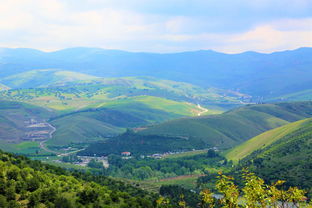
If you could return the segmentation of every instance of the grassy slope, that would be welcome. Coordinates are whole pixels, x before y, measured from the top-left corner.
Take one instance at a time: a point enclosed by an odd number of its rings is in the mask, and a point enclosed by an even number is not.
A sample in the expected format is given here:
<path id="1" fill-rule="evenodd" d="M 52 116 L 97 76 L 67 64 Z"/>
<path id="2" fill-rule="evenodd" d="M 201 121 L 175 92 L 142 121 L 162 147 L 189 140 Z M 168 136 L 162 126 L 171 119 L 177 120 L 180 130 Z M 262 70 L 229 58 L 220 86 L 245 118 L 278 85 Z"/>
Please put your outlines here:
<path id="1" fill-rule="evenodd" d="M 299 91 L 294 93 L 286 94 L 282 96 L 277 97 L 268 99 L 269 102 L 276 101 L 295 101 L 302 100 L 300 101 L 307 100 L 312 100 L 312 89 L 308 89 L 308 90 Z"/>
<path id="2" fill-rule="evenodd" d="M 12 88 L 28 88 L 43 87 L 51 85 L 62 84 L 69 82 L 81 80 L 95 79 L 96 77 L 80 73 L 68 71 L 64 71 L 55 69 L 44 69 L 40 70 L 34 70 L 14 75 L 0 79 L 0 82 Z"/>
<path id="3" fill-rule="evenodd" d="M 159 97 L 149 96 L 135 96 L 137 97 L 132 97 L 104 103 L 97 105 L 97 107 L 104 107 L 114 109 L 130 111 L 131 111 L 131 109 L 127 107 L 134 105 L 132 104 L 140 104 L 140 103 L 152 109 L 160 110 L 166 112 L 178 115 L 187 116 L 195 116 L 199 113 L 203 111 L 198 106 L 191 103 L 183 102 L 179 102 Z M 216 114 L 221 112 L 222 111 L 214 110 L 208 110 L 207 114 Z"/>
<path id="4" fill-rule="evenodd" d="M 117 105 L 111 108 L 86 109 L 86 110 L 63 115 L 52 120 L 51 123 L 55 126 L 57 130 L 53 135 L 53 139 L 47 143 L 51 145 L 64 145 L 73 142 L 83 142 L 100 138 L 113 136 L 123 132 L 128 128 L 136 127 L 149 124 L 152 122 L 159 122 L 181 116 L 163 111 L 150 108 L 147 106 L 140 103 L 130 103 L 123 106 Z"/>
<path id="5" fill-rule="evenodd" d="M 226 153 L 225 156 L 228 160 L 233 160 L 231 161 L 237 162 L 253 152 L 257 150 L 262 149 L 268 146 L 278 140 L 289 134 L 297 129 L 309 119 L 303 119 L 305 120 L 301 120 L 291 123 L 287 124 L 283 126 L 270 130 L 248 140 L 240 145 L 235 147 Z"/>
<path id="6" fill-rule="evenodd" d="M 228 147 L 233 146 L 249 139 L 263 132 L 286 124 L 298 120 L 309 117 L 311 116 L 312 102 L 300 102 L 296 103 L 291 103 L 252 105 L 243 107 L 218 115 L 194 118 L 188 118 L 169 121 L 146 129 L 139 132 L 139 134 L 148 135 L 178 136 L 184 138 L 198 138 L 210 145 L 222 147 Z"/>
<path id="7" fill-rule="evenodd" d="M 17 141 L 24 136 L 25 132 L 25 128 L 26 126 L 24 122 L 28 121 L 32 118 L 37 119 L 46 119 L 53 115 L 54 113 L 43 108 L 23 103 L 7 101 L 0 100 L 0 139 L 6 140 Z"/>
<path id="8" fill-rule="evenodd" d="M 0 91 L 4 90 L 8 90 L 10 88 L 5 85 L 0 83 Z"/>
<path id="9" fill-rule="evenodd" d="M 307 188 L 311 197 L 312 193 L 312 171 L 311 167 L 312 163 L 312 118 L 297 123 L 288 127 L 293 129 L 271 144 L 254 152 L 243 159 L 240 165 L 243 166 L 249 166 L 251 170 L 268 181 L 273 181 L 277 178 L 288 181 L 285 183 L 290 186 L 299 186 L 303 188 Z"/>
<path id="10" fill-rule="evenodd" d="M 236 93 L 230 93 L 226 96 L 227 92 L 213 89 L 205 89 L 192 85 L 186 83 L 163 80 L 147 77 L 128 77 L 124 78 L 117 78 L 105 79 L 103 78 L 86 81 L 80 81 L 68 83 L 50 88 L 28 89 L 14 89 L 0 93 L 0 95 L 6 99 L 15 100 L 32 103 L 33 104 L 58 110 L 69 111 L 98 106 L 105 102 L 117 101 L 128 98 L 144 96 L 148 96 L 152 99 L 157 99 L 154 97 L 159 97 L 165 99 L 183 103 L 185 109 L 187 106 L 185 102 L 205 105 L 228 104 L 239 104 L 238 99 L 243 95 Z M 133 98 L 139 101 L 144 103 L 144 104 L 153 102 L 153 100 L 149 101 L 147 99 L 141 100 L 137 98 Z"/>

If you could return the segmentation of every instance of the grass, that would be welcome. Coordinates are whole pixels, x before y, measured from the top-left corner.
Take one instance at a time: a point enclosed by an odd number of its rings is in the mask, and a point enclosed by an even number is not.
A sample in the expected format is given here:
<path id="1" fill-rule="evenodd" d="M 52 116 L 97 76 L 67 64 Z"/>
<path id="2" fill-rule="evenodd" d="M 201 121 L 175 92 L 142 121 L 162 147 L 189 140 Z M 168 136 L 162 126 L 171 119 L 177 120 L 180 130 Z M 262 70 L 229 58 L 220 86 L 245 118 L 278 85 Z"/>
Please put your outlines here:
<path id="1" fill-rule="evenodd" d="M 179 102 L 159 97 L 149 96 L 135 96 L 137 97 L 132 97 L 109 102 L 98 105 L 97 107 L 117 108 L 121 106 L 127 106 L 128 104 L 135 103 L 141 103 L 149 107 L 150 108 L 160 110 L 166 112 L 184 116 L 196 116 L 199 112 L 203 111 L 194 104 L 183 102 Z M 211 110 L 207 113 L 214 114 L 219 113 L 219 111 L 215 110 Z"/>
<path id="2" fill-rule="evenodd" d="M 27 124 L 24 122 L 28 122 L 32 119 L 41 120 L 45 120 L 54 115 L 54 112 L 40 107 L 28 104 L 12 101 L 8 101 L 0 100 L 0 139 L 3 140 L 10 141 L 15 143 L 20 141 L 20 139 L 24 137 L 27 130 L 26 128 Z"/>
<path id="3" fill-rule="evenodd" d="M 309 90 L 305 90 L 293 93 L 287 94 L 281 96 L 268 99 L 268 101 L 272 102 L 273 101 L 293 101 L 312 100 L 312 89 L 307 89 Z"/>
<path id="4" fill-rule="evenodd" d="M 193 151 L 189 151 L 181 153 L 169 155 L 168 155 L 163 158 L 169 159 L 178 158 L 185 157 L 189 157 L 202 154 L 206 154 L 207 152 L 207 150 L 197 150 Z"/>
<path id="5" fill-rule="evenodd" d="M 159 193 L 159 190 L 162 185 L 179 185 L 185 188 L 190 189 L 195 189 L 197 180 L 201 175 L 187 175 L 183 176 L 180 176 L 169 178 L 157 180 L 152 180 L 138 181 L 126 179 L 119 179 L 127 183 L 129 183 L 133 185 L 139 185 L 139 187 L 150 192 Z"/>
<path id="6" fill-rule="evenodd" d="M 285 187 L 294 186 L 304 189 L 308 192 L 308 196 L 312 196 L 312 171 L 311 167 L 312 161 L 312 118 L 304 119 L 304 120 L 289 124 L 282 128 L 267 133 L 267 138 L 271 138 L 272 142 L 264 146 L 259 146 L 257 150 L 248 155 L 241 160 L 239 164 L 239 168 L 248 167 L 251 171 L 256 173 L 260 177 L 271 183 L 276 181 L 277 178 L 285 181 Z"/>
<path id="7" fill-rule="evenodd" d="M 1 96 L 7 99 L 16 100 L 31 103 L 40 106 L 54 109 L 60 111 L 67 112 L 92 107 L 102 106 L 103 102 L 107 106 L 113 105 L 117 102 L 125 103 L 126 102 L 140 102 L 152 108 L 185 116 L 190 116 L 197 115 L 201 110 L 195 105 L 187 102 L 197 103 L 199 101 L 210 103 L 216 103 L 229 102 L 238 103 L 238 97 L 226 97 L 222 96 L 217 92 L 211 91 L 185 83 L 159 79 L 148 77 L 126 77 L 122 78 L 98 79 L 81 74 L 66 71 L 48 70 L 36 70 L 17 75 L 5 79 L 12 82 L 12 86 L 17 87 L 40 87 L 43 83 L 47 83 L 53 87 L 49 88 L 18 89 L 1 92 Z M 213 114 L 221 112 L 212 108 L 206 113 Z M 71 82 L 69 81 L 80 80 L 82 81 Z M 128 101 L 123 99 L 128 97 Z M 41 76 L 44 78 L 39 79 Z"/>
<path id="8" fill-rule="evenodd" d="M 288 123 L 306 118 L 311 116 L 312 102 L 300 102 L 298 103 L 264 104 L 258 105 L 251 105 L 232 110 L 222 114 L 216 115 L 212 115 L 194 118 L 186 118 L 174 120 L 151 126 L 138 132 L 138 134 L 147 135 L 155 135 L 177 137 L 192 140 L 197 139 L 204 141 L 208 147 L 216 146 L 224 149 L 232 147 L 241 143 L 268 130 L 282 126 Z"/>
<path id="9" fill-rule="evenodd" d="M 271 130 L 263 133 L 247 141 L 240 145 L 235 147 L 227 152 L 223 155 L 229 160 L 231 160 L 236 163 L 250 154 L 255 151 L 266 147 L 273 143 L 282 138 L 286 135 L 299 128 L 308 119 L 304 119 L 299 121 L 288 124 L 285 125 Z"/>
<path id="10" fill-rule="evenodd" d="M 41 70 L 36 70 L 28 71 L 23 73 L 17 74 L 1 79 L 0 82 L 12 88 L 27 88 L 44 87 L 50 85 L 60 84 L 73 81 L 93 79 L 98 78 L 96 77 L 80 73 L 68 71 L 63 71 L 55 69 L 39 69 Z"/>

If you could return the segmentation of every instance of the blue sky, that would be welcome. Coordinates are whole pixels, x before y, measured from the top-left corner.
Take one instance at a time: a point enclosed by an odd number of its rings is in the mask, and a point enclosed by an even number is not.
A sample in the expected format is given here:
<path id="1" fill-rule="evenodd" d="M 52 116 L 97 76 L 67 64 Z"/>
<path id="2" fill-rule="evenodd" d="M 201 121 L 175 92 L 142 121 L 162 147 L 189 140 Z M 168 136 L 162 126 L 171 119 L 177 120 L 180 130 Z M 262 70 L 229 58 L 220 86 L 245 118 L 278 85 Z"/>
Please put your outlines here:
<path id="1" fill-rule="evenodd" d="M 171 52 L 208 49 L 229 53 L 236 53 L 246 51 L 270 52 L 305 47 L 312 47 L 312 0 L 306 0 L 9 0 L 0 0 L 0 47 L 22 47 L 35 48 L 48 51 L 71 47 L 83 46 L 134 51 L 161 52 Z"/>

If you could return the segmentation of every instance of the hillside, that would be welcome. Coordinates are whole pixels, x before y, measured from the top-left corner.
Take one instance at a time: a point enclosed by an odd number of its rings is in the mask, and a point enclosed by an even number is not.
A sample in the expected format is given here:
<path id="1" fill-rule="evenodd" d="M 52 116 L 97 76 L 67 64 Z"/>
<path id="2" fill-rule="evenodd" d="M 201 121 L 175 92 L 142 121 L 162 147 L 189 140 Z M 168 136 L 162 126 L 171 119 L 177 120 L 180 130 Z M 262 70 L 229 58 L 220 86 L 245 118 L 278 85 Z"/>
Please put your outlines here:
<path id="1" fill-rule="evenodd" d="M 42 69 L 38 70 L 34 70 L 25 72 L 24 73 L 16 74 L 6 77 L 0 79 L 0 82 L 6 85 L 11 88 L 29 88 L 46 87 L 52 85 L 63 85 L 68 82 L 72 82 L 74 81 L 94 79 L 97 78 L 97 77 L 84 74 L 76 72 L 60 70 L 56 69 Z"/>
<path id="2" fill-rule="evenodd" d="M 10 88 L 0 83 L 0 91 L 5 90 L 11 89 Z"/>
<path id="3" fill-rule="evenodd" d="M 312 194 L 312 171 L 311 167 L 312 163 L 312 119 L 307 119 L 298 123 L 290 124 L 284 127 L 289 127 L 291 130 L 279 137 L 277 141 L 275 138 L 275 134 L 270 135 L 269 139 L 275 141 L 262 148 L 258 145 L 258 149 L 248 156 L 241 160 L 240 167 L 248 167 L 257 174 L 265 179 L 270 183 L 278 178 L 286 181 L 286 185 L 291 186 L 298 186 L 307 189 L 310 195 Z M 281 128 L 272 132 L 280 131 L 281 134 L 284 129 Z"/>
<path id="4" fill-rule="evenodd" d="M 56 167 L 43 164 L 37 161 L 31 161 L 24 157 L 20 157 L 4 153 L 0 151 L 1 183 L 0 206 L 4 208 L 21 207 L 117 207 L 141 207 L 148 208 L 152 207 L 156 197 L 144 191 L 115 180 L 102 176 L 97 176 L 80 173 L 72 173 Z"/>
<path id="5" fill-rule="evenodd" d="M 204 87 L 214 87 L 226 89 L 230 89 L 254 96 L 254 101 L 258 101 L 260 96 L 266 99 L 280 96 L 305 90 L 311 90 L 311 84 L 312 48 L 300 48 L 296 50 L 277 52 L 269 54 L 265 54 L 253 52 L 248 52 L 237 54 L 226 54 L 208 50 L 186 52 L 165 54 L 149 53 L 136 53 L 114 50 L 108 50 L 97 48 L 70 48 L 53 52 L 45 52 L 32 49 L 1 49 L 0 54 L 2 61 L 0 68 L 0 77 L 2 78 L 35 69 L 44 69 L 59 68 L 66 70 L 102 77 L 141 76 L 151 76 L 164 79 L 187 82 Z"/>
<path id="6" fill-rule="evenodd" d="M 196 107 L 196 105 L 180 103 L 161 98 L 145 96 L 135 97 L 118 101 L 114 101 L 102 104 L 102 107 L 87 109 L 62 115 L 51 119 L 50 122 L 58 130 L 53 134 L 53 138 L 47 143 L 51 145 L 67 145 L 71 143 L 85 143 L 89 141 L 115 136 L 126 131 L 127 128 L 133 128 L 163 122 L 174 118 L 178 118 L 182 116 L 189 116 L 196 115 L 200 111 Z"/>
<path id="7" fill-rule="evenodd" d="M 287 124 L 282 126 L 265 132 L 248 140 L 245 142 L 235 147 L 226 153 L 225 156 L 228 160 L 233 160 L 231 161 L 237 162 L 241 160 L 252 153 L 252 152 L 263 149 L 275 142 L 283 138 L 287 135 L 297 130 L 306 123 L 306 122 L 311 119 L 303 119 L 305 120 L 301 120 Z"/>
<path id="8" fill-rule="evenodd" d="M 216 146 L 222 148 L 227 148 L 236 145 L 268 130 L 281 126 L 290 122 L 296 121 L 304 118 L 311 117 L 312 113 L 312 102 L 298 102 L 296 103 L 262 104 L 256 105 L 250 105 L 238 108 L 218 115 L 204 116 L 193 118 L 186 118 L 174 120 L 155 125 L 141 131 L 137 134 L 144 135 L 152 135 L 178 137 L 185 138 L 190 140 L 194 139 L 203 141 L 208 146 Z"/>
<path id="9" fill-rule="evenodd" d="M 51 108 L 56 110 L 69 111 L 92 107 L 99 107 L 103 105 L 103 103 L 111 101 L 119 102 L 120 99 L 142 96 L 148 96 L 159 97 L 178 102 L 185 102 L 211 106 L 216 108 L 216 105 L 227 108 L 240 104 L 249 98 L 250 96 L 230 91 L 212 88 L 206 89 L 186 83 L 167 80 L 163 80 L 150 77 L 124 77 L 122 78 L 100 78 L 87 81 L 66 82 L 62 84 L 57 84 L 57 82 L 47 88 L 13 89 L 0 92 L 0 96 L 7 100 L 11 100 L 31 103 L 39 106 Z M 36 82 L 42 82 L 40 79 Z M 20 79 L 15 80 L 20 82 Z"/>
<path id="10" fill-rule="evenodd" d="M 1 100 L 0 111 L 0 140 L 5 140 L 10 141 L 19 142 L 23 139 L 30 140 L 34 137 L 26 134 L 28 132 L 33 132 L 39 130 L 32 125 L 43 122 L 53 115 L 55 115 L 53 111 L 49 110 L 36 106 L 28 104 L 16 102 L 8 101 Z M 42 130 L 45 130 L 49 127 L 43 128 L 42 126 Z M 47 135 L 43 135 L 43 137 L 47 137 Z"/>

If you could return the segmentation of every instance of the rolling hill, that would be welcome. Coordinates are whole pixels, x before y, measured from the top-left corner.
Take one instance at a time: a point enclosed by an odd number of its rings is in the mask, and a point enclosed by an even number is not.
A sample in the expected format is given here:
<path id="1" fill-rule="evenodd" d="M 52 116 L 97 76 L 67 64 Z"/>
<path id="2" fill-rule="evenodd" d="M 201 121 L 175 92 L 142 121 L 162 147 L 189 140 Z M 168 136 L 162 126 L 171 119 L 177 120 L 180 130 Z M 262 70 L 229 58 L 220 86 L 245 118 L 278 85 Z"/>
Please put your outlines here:
<path id="1" fill-rule="evenodd" d="M 297 186 L 307 189 L 311 197 L 312 193 L 312 156 L 312 120 L 311 118 L 282 126 L 285 127 L 272 130 L 252 139 L 251 142 L 253 142 L 255 147 L 253 149 L 255 151 L 243 158 L 240 162 L 239 167 L 249 167 L 249 169 L 265 179 L 269 182 L 273 182 L 278 178 L 282 180 L 286 180 L 286 186 Z M 257 141 L 263 139 L 268 141 L 265 146 L 258 142 Z"/>
<path id="2" fill-rule="evenodd" d="M 28 88 L 47 87 L 51 85 L 63 85 L 68 82 L 72 82 L 74 81 L 94 79 L 97 78 L 97 77 L 84 74 L 70 71 L 59 70 L 57 69 L 40 69 L 38 70 L 33 70 L 18 74 L 13 75 L 0 79 L 0 82 L 11 88 Z"/>
<path id="3" fill-rule="evenodd" d="M 70 48 L 53 52 L 44 52 L 32 49 L 14 49 L 2 48 L 0 51 L 1 60 L 0 69 L 0 77 L 2 78 L 35 69 L 46 69 L 57 68 L 102 77 L 139 76 L 151 76 L 164 79 L 187 82 L 204 87 L 215 87 L 225 89 L 230 89 L 254 96 L 253 100 L 257 101 L 261 98 L 267 99 L 307 90 L 311 90 L 311 84 L 312 48 L 300 48 L 296 50 L 277 52 L 269 54 L 265 54 L 253 52 L 248 52 L 237 54 L 226 54 L 208 50 L 166 54 L 146 53 L 136 53 L 114 50 L 108 50 L 97 48 Z"/>
<path id="4" fill-rule="evenodd" d="M 0 83 L 0 91 L 5 90 L 11 89 L 9 87 L 4 85 Z"/>
<path id="5" fill-rule="evenodd" d="M 230 150 L 230 151 L 226 152 L 225 157 L 229 160 L 231 160 L 237 163 L 240 159 L 241 160 L 249 155 L 255 151 L 257 151 L 265 148 L 275 142 L 283 138 L 287 135 L 298 129 L 303 125 L 310 119 L 305 119 L 287 124 L 282 126 L 265 132 L 252 138 Z"/>
<path id="6" fill-rule="evenodd" d="M 184 138 L 189 140 L 196 139 L 196 140 L 200 139 L 208 146 L 216 146 L 222 148 L 227 148 L 236 145 L 245 141 L 268 130 L 305 118 L 311 117 L 312 113 L 312 102 L 298 102 L 296 103 L 262 104 L 256 105 L 250 105 L 238 108 L 218 115 L 204 116 L 193 118 L 186 118 L 174 120 L 155 125 L 138 132 L 141 135 L 152 135 L 176 137 Z"/>
<path id="7" fill-rule="evenodd" d="M 16 102 L 0 100 L 1 103 L 0 108 L 0 140 L 4 140 L 14 142 L 20 142 L 22 139 L 27 137 L 26 132 L 34 131 L 30 128 L 27 127 L 35 122 L 41 122 L 56 114 L 52 111 L 36 106 L 28 104 Z"/>
<path id="8" fill-rule="evenodd" d="M 85 143 L 89 141 L 115 136 L 126 131 L 127 128 L 133 128 L 158 123 L 183 116 L 189 116 L 196 115 L 200 110 L 196 105 L 172 101 L 162 98 L 147 96 L 142 96 L 138 97 L 126 98 L 121 100 L 103 103 L 101 107 L 87 109 L 60 115 L 50 120 L 51 124 L 56 127 L 56 131 L 53 135 L 53 139 L 48 141 L 48 145 L 67 145 L 71 143 Z"/>
<path id="9" fill-rule="evenodd" d="M 240 105 L 244 100 L 248 99 L 248 95 L 217 89 L 206 89 L 186 83 L 164 80 L 148 77 L 126 77 L 124 78 L 110 78 L 112 79 L 102 78 L 94 79 L 87 81 L 80 81 L 64 83 L 61 87 L 55 83 L 55 86 L 51 86 L 46 88 L 15 89 L 0 92 L 0 96 L 4 99 L 29 103 L 40 106 L 66 112 L 88 108 L 97 108 L 106 105 L 107 102 L 124 102 L 125 99 L 131 100 L 145 104 L 152 104 L 153 99 L 161 98 L 174 101 L 186 106 L 190 103 L 200 104 L 204 106 L 208 106 L 213 109 L 229 108 L 236 105 Z M 146 99 L 142 99 L 134 98 L 140 96 L 150 96 L 151 102 Z M 188 116 L 196 114 L 188 112 Z M 202 109 L 197 107 L 191 107 L 194 109 Z M 164 107 L 166 102 L 161 105 Z"/>
<path id="10" fill-rule="evenodd" d="M 111 138 L 107 140 L 94 143 L 78 154 L 87 155 L 91 155 L 95 154 L 100 155 L 118 154 L 124 151 L 129 151 L 134 155 L 147 154 L 162 153 L 170 151 L 183 151 L 216 147 L 220 149 L 226 149 L 242 143 L 247 140 L 268 130 L 305 118 L 311 117 L 312 113 L 312 102 L 298 102 L 296 103 L 262 104 L 246 106 L 226 112 L 222 114 L 189 118 L 178 119 L 161 123 L 155 125 L 137 129 L 136 132 L 130 131 L 116 137 Z"/>

